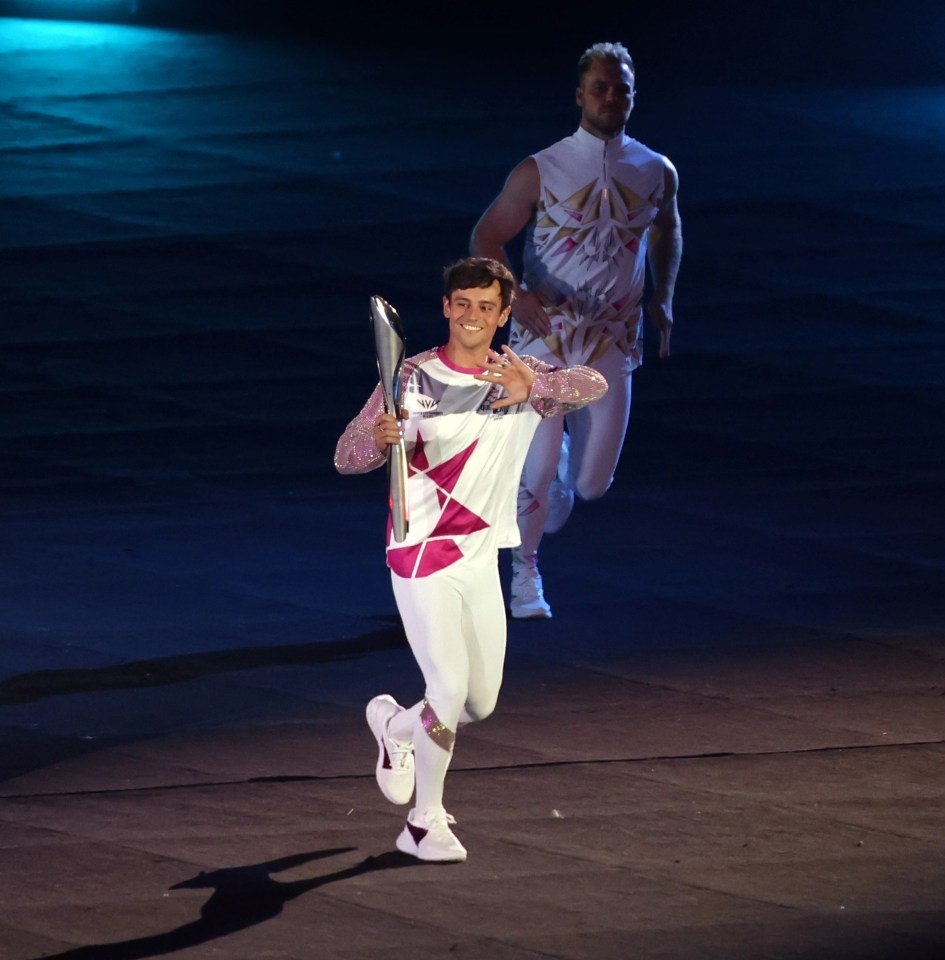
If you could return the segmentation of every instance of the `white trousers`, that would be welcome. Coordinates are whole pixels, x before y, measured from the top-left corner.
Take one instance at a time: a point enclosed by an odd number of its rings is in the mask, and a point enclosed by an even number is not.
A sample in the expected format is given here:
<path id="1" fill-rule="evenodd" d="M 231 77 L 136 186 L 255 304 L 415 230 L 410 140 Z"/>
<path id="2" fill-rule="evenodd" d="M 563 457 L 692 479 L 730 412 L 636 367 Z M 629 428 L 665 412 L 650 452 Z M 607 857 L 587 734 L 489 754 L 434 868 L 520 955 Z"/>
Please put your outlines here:
<path id="1" fill-rule="evenodd" d="M 425 681 L 425 701 L 434 711 L 438 720 L 454 734 L 460 724 L 486 718 L 495 708 L 502 680 L 506 647 L 506 616 L 496 557 L 487 564 L 458 563 L 428 577 L 410 579 L 391 574 L 394 595 L 409 644 Z M 442 807 L 444 783 L 452 753 L 429 736 L 423 724 L 424 701 L 420 701 L 393 719 L 389 731 L 396 739 L 413 742 L 416 762 L 416 806 L 419 811 Z"/>
<path id="2" fill-rule="evenodd" d="M 522 542 L 521 553 L 526 556 L 537 555 L 548 513 L 548 489 L 557 474 L 565 419 L 570 436 L 570 446 L 567 482 L 580 499 L 593 500 L 602 497 L 611 486 L 625 439 L 631 406 L 632 371 L 627 357 L 617 349 L 611 349 L 590 366 L 602 373 L 608 382 L 608 390 L 602 398 L 563 418 L 555 417 L 542 420 L 531 443 L 524 467 L 520 490 L 518 522 Z"/>
<path id="3" fill-rule="evenodd" d="M 497 560 L 490 563 L 472 565 L 461 561 L 428 577 L 407 579 L 391 573 L 393 591 L 409 644 L 425 681 L 425 695 L 440 721 L 455 732 L 459 723 L 482 719 L 493 712 L 503 677 L 507 624 Z"/>

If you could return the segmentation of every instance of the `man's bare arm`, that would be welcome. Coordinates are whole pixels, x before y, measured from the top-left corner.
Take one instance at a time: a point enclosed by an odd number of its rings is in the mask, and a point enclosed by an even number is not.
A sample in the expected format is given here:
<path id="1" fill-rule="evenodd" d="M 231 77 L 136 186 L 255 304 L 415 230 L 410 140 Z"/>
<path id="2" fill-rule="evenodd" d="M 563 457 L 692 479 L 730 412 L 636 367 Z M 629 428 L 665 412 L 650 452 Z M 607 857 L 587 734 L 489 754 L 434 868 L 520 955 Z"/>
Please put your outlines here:
<path id="1" fill-rule="evenodd" d="M 540 181 L 537 165 L 533 158 L 529 157 L 522 161 L 510 172 L 500 193 L 485 211 L 473 229 L 470 241 L 471 255 L 496 259 L 512 269 L 504 246 L 524 229 L 534 214 L 539 199 Z M 516 288 L 512 314 L 515 320 L 541 338 L 550 335 L 551 327 L 538 294 Z"/>
<path id="2" fill-rule="evenodd" d="M 533 158 L 529 157 L 519 163 L 509 174 L 501 191 L 485 211 L 473 229 L 470 244 L 471 255 L 493 258 L 508 265 L 504 246 L 522 231 L 535 211 L 539 196 L 539 178 L 537 165 Z"/>
<path id="3" fill-rule="evenodd" d="M 673 324 L 673 296 L 683 250 L 682 226 L 678 206 L 678 173 L 668 159 L 664 158 L 664 193 L 659 210 L 649 230 L 647 258 L 653 282 L 653 292 L 647 308 L 649 318 L 660 333 L 660 357 L 668 357 L 670 353 L 670 341 Z"/>

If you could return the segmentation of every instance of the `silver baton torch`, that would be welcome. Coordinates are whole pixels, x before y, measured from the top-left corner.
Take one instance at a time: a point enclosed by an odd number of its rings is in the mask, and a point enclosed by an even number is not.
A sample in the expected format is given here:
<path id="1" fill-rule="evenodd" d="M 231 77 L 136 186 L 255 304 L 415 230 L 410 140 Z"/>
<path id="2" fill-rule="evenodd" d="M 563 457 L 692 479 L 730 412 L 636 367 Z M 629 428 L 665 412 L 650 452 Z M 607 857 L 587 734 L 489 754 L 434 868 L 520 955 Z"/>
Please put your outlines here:
<path id="1" fill-rule="evenodd" d="M 384 394 L 386 410 L 400 421 L 402 387 L 401 374 L 405 353 L 405 340 L 401 321 L 395 308 L 381 297 L 375 295 L 370 298 L 371 319 L 374 335 L 380 383 Z M 394 538 L 398 543 L 404 540 L 409 529 L 407 494 L 407 467 L 405 442 L 401 439 L 398 443 L 390 445 L 388 450 L 389 503 L 391 514 Z"/>

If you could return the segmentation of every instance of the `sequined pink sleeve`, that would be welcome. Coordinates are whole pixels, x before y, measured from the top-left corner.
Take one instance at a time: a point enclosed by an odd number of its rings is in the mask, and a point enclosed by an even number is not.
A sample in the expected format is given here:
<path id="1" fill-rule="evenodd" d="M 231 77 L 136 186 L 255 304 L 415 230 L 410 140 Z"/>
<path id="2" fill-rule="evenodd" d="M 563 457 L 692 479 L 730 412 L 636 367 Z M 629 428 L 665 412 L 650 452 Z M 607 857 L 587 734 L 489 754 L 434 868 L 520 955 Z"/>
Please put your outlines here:
<path id="1" fill-rule="evenodd" d="M 373 431 L 376 420 L 384 411 L 384 397 L 379 383 L 357 416 L 349 422 L 344 432 L 337 442 L 334 457 L 334 464 L 337 471 L 342 474 L 355 474 L 368 472 L 386 463 L 386 454 L 380 451 L 374 441 Z"/>
<path id="2" fill-rule="evenodd" d="M 607 381 L 598 371 L 586 366 L 554 367 L 527 355 L 520 358 L 536 372 L 529 399 L 531 404 L 543 418 L 569 413 L 599 399 L 608 389 Z"/>
<path id="3" fill-rule="evenodd" d="M 334 464 L 337 471 L 342 474 L 357 474 L 369 472 L 385 464 L 387 460 L 387 453 L 379 451 L 374 441 L 373 432 L 375 421 L 385 410 L 383 393 L 379 383 L 360 412 L 348 425 L 336 445 L 334 457 Z M 435 350 L 430 350 L 405 360 L 401 375 L 404 383 L 422 362 L 435 356 Z"/>

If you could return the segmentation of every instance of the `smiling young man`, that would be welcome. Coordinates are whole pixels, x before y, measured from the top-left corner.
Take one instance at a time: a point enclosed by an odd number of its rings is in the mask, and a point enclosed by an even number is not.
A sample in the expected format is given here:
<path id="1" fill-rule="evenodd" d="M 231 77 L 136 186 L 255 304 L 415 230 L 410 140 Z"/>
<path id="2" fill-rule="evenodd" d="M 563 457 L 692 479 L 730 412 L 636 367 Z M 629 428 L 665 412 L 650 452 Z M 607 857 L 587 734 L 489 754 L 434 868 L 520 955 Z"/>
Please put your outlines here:
<path id="1" fill-rule="evenodd" d="M 552 616 L 538 569 L 538 553 L 543 533 L 559 530 L 569 516 L 576 494 L 586 501 L 602 497 L 611 484 L 623 446 L 630 412 L 632 371 L 642 362 L 642 302 L 648 266 L 653 290 L 646 311 L 660 335 L 659 356 L 669 357 L 673 295 L 682 252 L 681 222 L 677 204 L 678 176 L 670 161 L 624 133 L 635 99 L 635 71 L 631 55 L 621 43 L 598 43 L 587 49 L 579 59 L 575 101 L 581 112 L 577 132 L 522 160 L 509 174 L 500 193 L 483 214 L 471 234 L 471 252 L 507 262 L 505 245 L 524 230 L 522 285 L 515 298 L 509 342 L 516 351 L 556 364 L 586 364 L 602 372 L 611 386 L 604 401 L 567 417 L 567 435 L 561 419 L 545 422 L 539 428 L 526 461 L 519 497 L 520 548 L 513 549 L 512 616 L 542 620 Z"/>
<path id="2" fill-rule="evenodd" d="M 559 368 L 531 357 L 520 358 L 508 347 L 492 350 L 493 337 L 509 318 L 515 278 L 506 266 L 493 259 L 470 257 L 451 264 L 444 272 L 443 314 L 448 322 L 448 343 L 405 360 L 402 419 L 386 412 L 380 384 L 338 441 L 334 464 L 341 474 L 363 473 L 385 464 L 389 445 L 405 439 L 408 459 L 409 531 L 403 542 L 388 538 L 387 554 L 394 594 L 409 644 L 425 682 L 424 698 L 406 709 L 387 693 L 373 698 L 366 708 L 367 722 L 378 744 L 377 782 L 385 798 L 398 805 L 415 801 L 396 843 L 399 850 L 428 861 L 463 861 L 468 853 L 450 828 L 456 822 L 443 808 L 444 787 L 458 725 L 486 718 L 495 708 L 503 673 L 507 625 L 498 568 L 498 549 L 517 545 L 516 498 L 520 475 L 531 439 L 541 419 L 574 411 L 604 396 L 608 386 L 602 374 L 583 366 Z"/>

